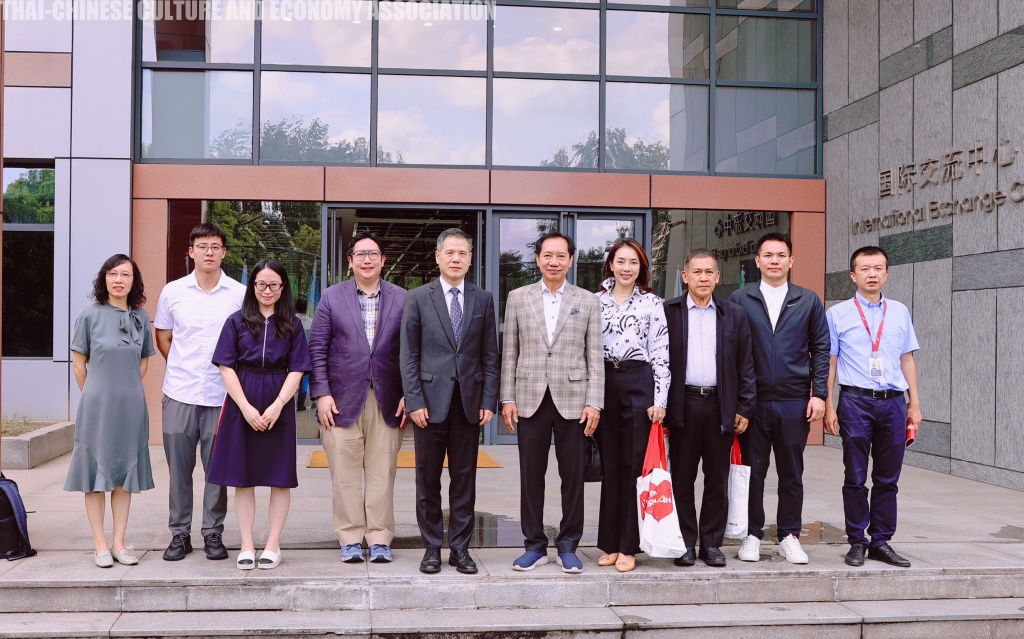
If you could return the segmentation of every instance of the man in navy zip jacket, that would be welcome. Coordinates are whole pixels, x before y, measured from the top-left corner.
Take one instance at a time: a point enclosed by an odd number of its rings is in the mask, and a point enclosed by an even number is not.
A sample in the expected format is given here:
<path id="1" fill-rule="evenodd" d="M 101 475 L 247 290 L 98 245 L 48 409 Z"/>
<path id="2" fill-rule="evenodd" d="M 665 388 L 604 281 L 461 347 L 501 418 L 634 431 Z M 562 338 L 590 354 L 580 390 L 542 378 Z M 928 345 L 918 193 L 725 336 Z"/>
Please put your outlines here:
<path id="1" fill-rule="evenodd" d="M 773 450 L 779 479 L 778 489 L 777 533 L 780 553 L 789 563 L 804 564 L 809 561 L 799 542 L 802 520 L 804 452 L 811 422 L 824 416 L 829 360 L 830 338 L 823 305 L 814 292 L 787 282 L 793 264 L 792 243 L 788 234 L 770 233 L 759 238 L 755 260 L 761 274 L 761 283 L 749 285 L 733 293 L 729 300 L 745 308 L 751 330 L 758 403 L 749 428 L 739 439 L 744 463 L 751 467 L 748 514 L 748 534 L 737 554 L 742 561 L 758 561 L 765 520 L 763 500 L 764 486 Z"/>
<path id="2" fill-rule="evenodd" d="M 728 514 L 727 490 L 731 448 L 735 433 L 743 433 L 757 404 L 750 331 L 745 312 L 735 304 L 714 298 L 713 291 L 721 276 L 714 253 L 702 248 L 691 251 L 684 263 L 683 278 L 688 288 L 687 294 L 668 301 L 664 306 L 669 336 L 669 365 L 673 381 L 670 387 L 665 422 L 668 427 L 672 479 L 678 516 L 687 552 L 673 562 L 678 566 L 693 566 L 697 556 L 708 566 L 721 567 L 726 566 L 726 557 L 721 551 Z M 699 519 L 695 508 L 694 485 L 699 465 L 704 473 L 704 488 Z M 694 547 L 699 540 L 700 550 L 695 557 Z"/>

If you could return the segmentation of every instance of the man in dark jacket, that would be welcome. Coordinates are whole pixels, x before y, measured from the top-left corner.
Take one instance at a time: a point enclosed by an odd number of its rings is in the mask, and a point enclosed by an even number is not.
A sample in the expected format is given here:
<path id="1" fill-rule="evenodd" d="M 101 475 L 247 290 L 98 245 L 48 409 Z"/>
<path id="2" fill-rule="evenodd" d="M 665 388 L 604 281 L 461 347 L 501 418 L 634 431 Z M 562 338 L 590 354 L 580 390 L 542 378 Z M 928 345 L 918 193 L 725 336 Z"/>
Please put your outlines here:
<path id="1" fill-rule="evenodd" d="M 755 258 L 762 280 L 737 291 L 729 299 L 745 308 L 751 328 L 758 402 L 750 427 L 740 440 L 744 463 L 751 467 L 748 514 L 748 534 L 737 554 L 742 561 L 759 561 L 765 515 L 763 501 L 764 486 L 773 450 L 779 479 L 778 488 L 777 533 L 780 553 L 789 563 L 806 564 L 809 558 L 799 543 L 803 497 L 803 455 L 811 422 L 823 418 L 827 387 L 830 340 L 823 304 L 813 292 L 787 282 L 793 262 L 791 238 L 783 233 L 769 233 L 759 239 Z"/>
<path id="2" fill-rule="evenodd" d="M 694 249 L 687 257 L 682 275 L 689 294 L 665 302 L 665 310 L 669 334 L 670 369 L 673 382 L 670 387 L 666 417 L 676 506 L 687 552 L 674 561 L 677 566 L 692 566 L 695 562 L 694 545 L 700 540 L 699 557 L 709 566 L 724 567 L 727 561 L 721 550 L 728 514 L 727 488 L 730 462 L 730 450 L 735 434 L 744 432 L 757 404 L 750 331 L 745 312 L 737 304 L 713 298 L 713 292 L 720 275 L 714 253 L 706 249 Z M 704 489 L 699 524 L 694 501 L 694 486 L 698 464 L 703 465 Z"/>

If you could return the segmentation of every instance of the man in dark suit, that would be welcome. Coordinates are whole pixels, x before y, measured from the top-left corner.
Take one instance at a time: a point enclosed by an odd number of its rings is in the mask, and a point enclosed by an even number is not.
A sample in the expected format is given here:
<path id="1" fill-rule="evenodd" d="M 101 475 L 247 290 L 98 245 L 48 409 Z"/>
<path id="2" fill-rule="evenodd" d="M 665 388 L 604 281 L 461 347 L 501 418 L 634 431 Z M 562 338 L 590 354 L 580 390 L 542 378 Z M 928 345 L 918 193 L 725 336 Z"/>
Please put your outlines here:
<path id="1" fill-rule="evenodd" d="M 459 228 L 449 228 L 438 236 L 435 257 L 441 274 L 439 279 L 410 291 L 406 298 L 401 330 L 401 371 L 408 415 L 415 425 L 417 520 L 426 550 L 419 569 L 426 574 L 441 571 L 440 549 L 443 537 L 441 485 L 442 468 L 447 453 L 450 479 L 449 496 L 449 563 L 462 573 L 475 574 L 478 569 L 467 549 L 474 531 L 475 483 L 480 427 L 490 422 L 496 409 L 499 383 L 497 335 L 493 295 L 464 280 L 472 261 L 472 238 Z"/>
<path id="2" fill-rule="evenodd" d="M 313 366 L 309 393 L 315 401 L 332 480 L 334 526 L 342 548 L 342 560 L 347 563 L 363 562 L 362 541 L 367 540 L 371 562 L 391 562 L 391 543 L 395 534 L 393 492 L 397 462 L 405 422 L 399 363 L 399 336 L 406 291 L 381 279 L 380 275 L 385 259 L 380 238 L 366 231 L 355 234 L 348 248 L 348 260 L 355 277 L 325 289 L 315 314 L 310 335 L 310 354 Z"/>
<path id="3" fill-rule="evenodd" d="M 699 557 L 709 566 L 724 567 L 727 561 L 721 550 L 728 514 L 727 488 L 730 462 L 730 451 L 735 435 L 744 432 L 756 405 L 756 388 L 751 347 L 751 337 L 746 314 L 740 305 L 714 298 L 713 291 L 721 276 L 714 253 L 707 249 L 695 249 L 687 256 L 682 274 L 689 293 L 664 303 L 669 333 L 669 360 L 673 383 L 670 388 L 666 415 L 669 437 L 672 476 L 678 514 L 687 552 L 674 561 L 677 566 L 692 566 L 695 562 L 694 546 L 700 541 Z M 704 488 L 699 524 L 694 499 L 694 485 L 699 463 L 703 467 Z"/>

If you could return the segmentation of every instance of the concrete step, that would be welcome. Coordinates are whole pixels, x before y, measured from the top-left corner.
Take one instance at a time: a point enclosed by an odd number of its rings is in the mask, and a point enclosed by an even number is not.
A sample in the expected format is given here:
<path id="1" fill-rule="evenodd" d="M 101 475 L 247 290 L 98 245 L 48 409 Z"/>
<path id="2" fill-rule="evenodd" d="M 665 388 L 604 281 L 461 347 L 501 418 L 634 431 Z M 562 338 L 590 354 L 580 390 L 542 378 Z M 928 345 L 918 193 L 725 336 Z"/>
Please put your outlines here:
<path id="1" fill-rule="evenodd" d="M 6 613 L 230 611 L 386 611 L 478 610 L 568 608 L 604 609 L 613 607 L 767 603 L 780 604 L 872 602 L 1024 597 L 1024 556 L 1019 543 L 1007 544 L 959 544 L 952 553 L 946 544 L 902 544 L 899 550 L 915 564 L 910 569 L 896 569 L 872 560 L 860 569 L 843 564 L 844 545 L 805 545 L 812 562 L 799 567 L 782 561 L 773 546 L 762 545 L 762 562 L 746 563 L 730 557 L 727 568 L 676 568 L 670 560 L 641 558 L 635 571 L 625 574 L 596 566 L 598 549 L 582 548 L 586 570 L 580 575 L 565 575 L 554 562 L 527 573 L 512 571 L 511 562 L 521 552 L 517 549 L 471 549 L 481 573 L 473 576 L 461 575 L 446 565 L 438 576 L 419 573 L 420 551 L 396 551 L 393 564 L 342 564 L 336 550 L 286 550 L 282 564 L 274 570 L 238 571 L 233 560 L 209 562 L 199 551 L 178 562 L 162 562 L 160 551 L 141 552 L 138 566 L 101 569 L 94 566 L 90 552 L 42 551 L 38 556 L 14 562 L 0 562 L 0 609 Z"/>
<path id="2" fill-rule="evenodd" d="M 827 633 L 828 639 L 929 639 L 952 636 L 964 639 L 1024 636 L 1024 598 L 995 599 L 913 600 L 833 603 L 688 605 L 540 608 L 536 609 L 315 611 L 176 612 L 74 613 L 6 613 L 0 617 L 0 635 L 14 639 L 84 637 L 408 637 L 434 638 L 473 637 L 623 638 L 628 637 L 687 639 L 819 639 Z"/>

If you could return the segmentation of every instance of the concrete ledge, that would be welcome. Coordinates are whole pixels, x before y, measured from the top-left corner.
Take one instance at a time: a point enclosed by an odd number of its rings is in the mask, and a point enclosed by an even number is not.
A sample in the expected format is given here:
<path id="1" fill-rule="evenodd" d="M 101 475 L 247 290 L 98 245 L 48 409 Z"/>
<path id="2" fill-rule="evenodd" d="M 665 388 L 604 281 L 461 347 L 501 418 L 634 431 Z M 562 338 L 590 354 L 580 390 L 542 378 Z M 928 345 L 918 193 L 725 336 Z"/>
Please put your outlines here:
<path id="1" fill-rule="evenodd" d="M 468 610 L 454 611 L 365 611 L 273 612 L 269 611 L 138 613 L 84 615 L 71 613 L 5 614 L 0 621 L 0 635 L 18 639 L 45 637 L 323 637 L 417 637 L 421 638 L 482 637 L 522 638 L 533 637 L 669 637 L 727 639 L 754 637 L 772 639 L 819 639 L 826 634 L 831 639 L 893 638 L 955 636 L 965 639 L 1018 636 L 1024 625 L 1024 598 L 853 603 L 802 603 L 778 605 L 752 604 L 657 606 L 627 606 L 600 610 L 573 608 Z"/>
<path id="2" fill-rule="evenodd" d="M 0 441 L 4 468 L 20 470 L 30 469 L 68 453 L 73 449 L 75 437 L 75 422 L 68 421 L 53 424 L 19 436 L 3 437 Z"/>

